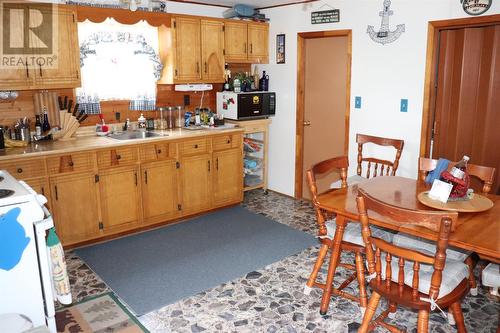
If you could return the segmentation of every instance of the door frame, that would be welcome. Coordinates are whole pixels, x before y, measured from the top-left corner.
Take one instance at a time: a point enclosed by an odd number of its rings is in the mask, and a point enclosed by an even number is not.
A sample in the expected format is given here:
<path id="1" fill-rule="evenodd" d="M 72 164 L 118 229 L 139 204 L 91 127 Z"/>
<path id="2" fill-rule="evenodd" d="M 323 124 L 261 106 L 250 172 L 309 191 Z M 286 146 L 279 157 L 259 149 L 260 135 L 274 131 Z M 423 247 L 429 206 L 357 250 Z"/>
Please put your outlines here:
<path id="1" fill-rule="evenodd" d="M 425 74 L 424 89 L 423 108 L 421 129 L 420 152 L 420 157 L 429 157 L 430 147 L 430 131 L 433 126 L 432 121 L 433 121 L 431 112 L 434 110 L 436 99 L 436 80 L 438 60 L 439 34 L 440 30 L 488 25 L 496 23 L 500 23 L 500 14 L 486 16 L 434 21 L 429 22 L 428 27 L 427 48 Z"/>
<path id="2" fill-rule="evenodd" d="M 347 156 L 349 145 L 349 130 L 350 108 L 351 82 L 352 43 L 352 30 L 336 30 L 309 32 L 302 32 L 297 34 L 297 77 L 296 110 L 296 143 L 295 166 L 295 187 L 294 194 L 295 198 L 301 198 L 303 191 L 303 168 L 304 130 L 303 126 L 305 107 L 305 43 L 307 39 L 334 37 L 347 37 L 347 65 L 346 88 L 346 97 L 345 130 L 344 153 Z"/>

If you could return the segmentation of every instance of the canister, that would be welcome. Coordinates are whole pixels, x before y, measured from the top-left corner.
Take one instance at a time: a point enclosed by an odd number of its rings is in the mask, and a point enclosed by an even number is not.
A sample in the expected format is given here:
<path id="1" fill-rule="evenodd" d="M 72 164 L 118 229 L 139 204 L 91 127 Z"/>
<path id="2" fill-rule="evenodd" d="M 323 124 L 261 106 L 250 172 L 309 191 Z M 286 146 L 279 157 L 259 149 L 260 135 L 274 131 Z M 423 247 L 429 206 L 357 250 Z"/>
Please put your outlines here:
<path id="1" fill-rule="evenodd" d="M 175 127 L 180 128 L 184 127 L 184 125 L 185 111 L 183 106 L 177 106 L 175 111 L 176 121 L 175 123 Z"/>

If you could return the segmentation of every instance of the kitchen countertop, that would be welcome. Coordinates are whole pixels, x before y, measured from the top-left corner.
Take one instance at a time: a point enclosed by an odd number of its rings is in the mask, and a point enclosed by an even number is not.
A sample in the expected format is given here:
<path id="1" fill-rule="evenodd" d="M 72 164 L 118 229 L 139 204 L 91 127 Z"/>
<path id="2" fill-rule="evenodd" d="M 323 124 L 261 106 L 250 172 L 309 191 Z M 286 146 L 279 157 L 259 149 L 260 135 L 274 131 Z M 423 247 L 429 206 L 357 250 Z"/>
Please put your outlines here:
<path id="1" fill-rule="evenodd" d="M 215 135 L 236 133 L 245 131 L 241 128 L 236 127 L 229 129 L 212 129 L 190 130 L 179 128 L 170 130 L 152 131 L 164 136 L 152 137 L 141 139 L 119 140 L 104 136 L 102 137 L 95 135 L 87 135 L 77 136 L 76 139 L 67 141 L 41 141 L 32 143 L 25 147 L 13 148 L 6 148 L 0 151 L 0 161 L 22 158 L 38 157 L 71 152 L 92 150 L 120 146 L 134 145 L 162 141 L 171 141 Z"/>

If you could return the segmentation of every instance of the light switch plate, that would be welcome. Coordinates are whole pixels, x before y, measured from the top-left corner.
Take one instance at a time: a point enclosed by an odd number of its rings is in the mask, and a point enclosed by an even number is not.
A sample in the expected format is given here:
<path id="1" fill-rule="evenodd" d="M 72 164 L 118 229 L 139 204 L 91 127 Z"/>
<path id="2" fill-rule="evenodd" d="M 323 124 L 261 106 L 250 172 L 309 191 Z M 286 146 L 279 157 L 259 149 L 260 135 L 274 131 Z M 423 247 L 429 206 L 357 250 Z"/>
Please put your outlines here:
<path id="1" fill-rule="evenodd" d="M 401 99 L 400 106 L 400 112 L 408 112 L 408 99 Z"/>
<path id="2" fill-rule="evenodd" d="M 362 101 L 361 96 L 355 96 L 355 108 L 360 109 L 361 107 L 361 105 Z"/>

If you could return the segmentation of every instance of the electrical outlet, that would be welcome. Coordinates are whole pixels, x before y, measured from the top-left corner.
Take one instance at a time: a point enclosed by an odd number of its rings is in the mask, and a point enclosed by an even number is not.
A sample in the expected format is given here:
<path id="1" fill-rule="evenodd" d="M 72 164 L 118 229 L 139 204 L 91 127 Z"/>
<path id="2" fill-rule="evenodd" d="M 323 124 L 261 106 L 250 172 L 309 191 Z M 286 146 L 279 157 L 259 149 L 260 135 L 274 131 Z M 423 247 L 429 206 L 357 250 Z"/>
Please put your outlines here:
<path id="1" fill-rule="evenodd" d="M 184 105 L 186 106 L 190 105 L 190 95 L 184 95 Z"/>
<path id="2" fill-rule="evenodd" d="M 361 107 L 362 100 L 360 96 L 356 96 L 355 99 L 355 108 L 360 109 Z"/>
<path id="3" fill-rule="evenodd" d="M 408 112 L 408 99 L 401 99 L 400 106 L 400 112 Z"/>

